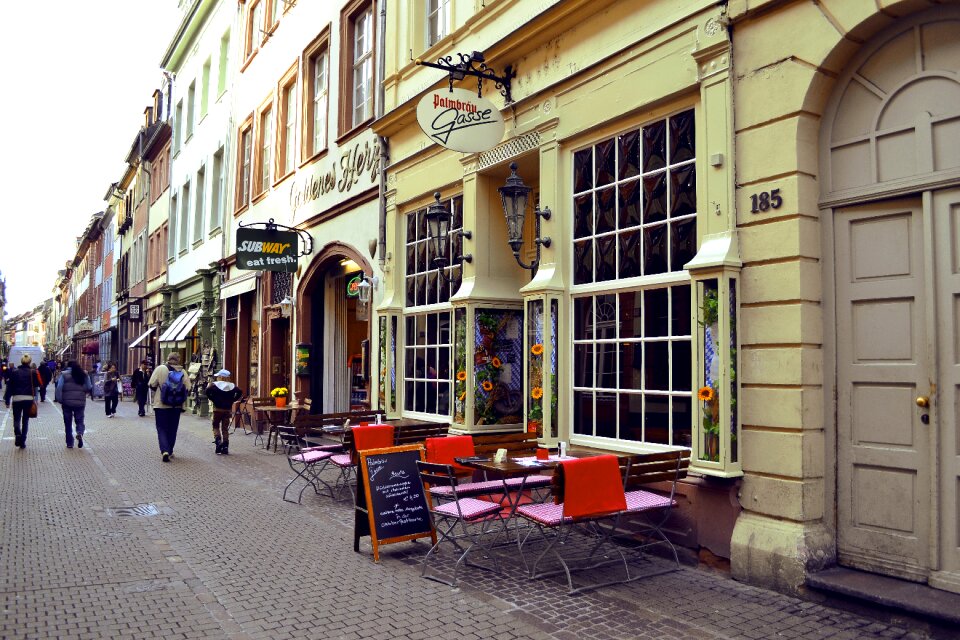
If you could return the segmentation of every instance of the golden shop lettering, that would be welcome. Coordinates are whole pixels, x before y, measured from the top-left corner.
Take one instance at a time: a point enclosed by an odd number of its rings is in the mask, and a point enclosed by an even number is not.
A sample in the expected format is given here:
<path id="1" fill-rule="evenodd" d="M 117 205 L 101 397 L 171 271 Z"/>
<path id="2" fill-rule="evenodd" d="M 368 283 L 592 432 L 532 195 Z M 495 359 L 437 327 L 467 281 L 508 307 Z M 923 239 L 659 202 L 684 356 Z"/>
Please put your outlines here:
<path id="1" fill-rule="evenodd" d="M 341 193 L 348 191 L 361 181 L 361 176 L 366 175 L 371 183 L 375 183 L 378 177 L 380 160 L 379 142 L 369 140 L 361 144 L 359 143 L 340 156 L 339 162 L 332 162 L 327 172 L 319 175 L 313 175 L 299 183 L 291 184 L 290 204 L 293 209 L 297 209 L 335 190 Z"/>

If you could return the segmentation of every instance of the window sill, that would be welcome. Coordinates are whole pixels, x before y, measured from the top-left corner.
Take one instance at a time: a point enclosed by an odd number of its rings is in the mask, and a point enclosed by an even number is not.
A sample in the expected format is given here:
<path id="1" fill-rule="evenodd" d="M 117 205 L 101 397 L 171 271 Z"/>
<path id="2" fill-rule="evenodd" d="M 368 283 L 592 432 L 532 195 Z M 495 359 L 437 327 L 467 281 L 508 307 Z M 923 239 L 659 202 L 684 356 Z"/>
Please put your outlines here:
<path id="1" fill-rule="evenodd" d="M 201 114 L 198 123 L 198 125 L 202 125 L 208 116 L 209 110 L 208 111 Z"/>
<path id="2" fill-rule="evenodd" d="M 204 240 L 205 239 L 201 238 L 199 239 L 195 239 L 193 243 L 192 244 L 192 248 L 195 249 L 199 247 L 199 246 L 203 244 Z"/>
<path id="3" fill-rule="evenodd" d="M 320 160 L 326 156 L 328 152 L 328 147 L 321 150 L 302 161 L 299 165 L 299 168 L 303 168 L 308 165 L 315 162 Z"/>
<path id="4" fill-rule="evenodd" d="M 252 200 L 252 204 L 256 204 L 263 200 L 269 193 L 269 189 L 264 189 L 255 195 Z"/>
<path id="5" fill-rule="evenodd" d="M 193 131 L 189 131 L 184 141 L 184 145 L 188 144 L 192 139 L 193 137 Z"/>
<path id="6" fill-rule="evenodd" d="M 259 49 L 257 48 L 252 51 L 245 60 L 242 64 L 240 68 L 240 73 L 243 73 L 251 63 L 254 58 L 255 58 L 257 53 Z"/>
<path id="7" fill-rule="evenodd" d="M 273 187 L 275 188 L 277 187 L 288 178 L 294 174 L 294 170 L 290 170 L 285 173 L 277 178 L 273 183 Z"/>
<path id="8" fill-rule="evenodd" d="M 354 137 L 358 135 L 374 121 L 372 117 L 343 132 L 340 135 L 335 141 L 340 147 Z"/>
<path id="9" fill-rule="evenodd" d="M 187 249 L 184 249 L 179 252 L 178 257 L 183 257 L 187 255 L 188 251 Z"/>
<path id="10" fill-rule="evenodd" d="M 222 228 L 221 226 L 217 226 L 209 232 L 209 238 L 213 238 L 222 234 L 223 233 Z"/>
<path id="11" fill-rule="evenodd" d="M 237 217 L 249 209 L 249 203 L 247 203 L 240 207 L 234 210 L 234 217 Z"/>

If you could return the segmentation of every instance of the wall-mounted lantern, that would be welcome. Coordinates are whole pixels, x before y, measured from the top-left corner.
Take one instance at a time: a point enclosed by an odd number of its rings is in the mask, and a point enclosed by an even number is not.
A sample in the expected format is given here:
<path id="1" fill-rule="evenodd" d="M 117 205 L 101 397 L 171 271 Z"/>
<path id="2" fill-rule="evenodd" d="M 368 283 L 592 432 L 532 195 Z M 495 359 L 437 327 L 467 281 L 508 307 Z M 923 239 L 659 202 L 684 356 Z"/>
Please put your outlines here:
<path id="1" fill-rule="evenodd" d="M 550 237 L 540 237 L 540 222 L 541 218 L 549 220 L 551 216 L 549 208 L 541 210 L 537 206 L 534 212 L 535 216 L 535 235 L 534 242 L 536 249 L 535 260 L 530 264 L 525 264 L 520 257 L 520 252 L 523 242 L 523 231 L 527 204 L 532 187 L 527 186 L 517 174 L 517 163 L 510 163 L 511 174 L 507 179 L 505 186 L 498 188 L 501 198 L 507 225 L 508 241 L 514 256 L 519 265 L 536 273 L 540 262 L 541 254 L 541 245 L 549 247 L 551 243 Z"/>
<path id="2" fill-rule="evenodd" d="M 451 232 L 452 210 L 440 202 L 440 192 L 434 192 L 435 201 L 427 207 L 426 218 L 430 242 L 431 242 L 434 256 L 432 265 L 448 283 L 454 280 L 446 274 L 446 267 L 450 266 L 449 251 L 449 236 Z M 472 262 L 472 255 L 466 254 L 453 257 L 454 261 Z M 454 232 L 467 239 L 472 239 L 472 231 L 460 229 Z"/>

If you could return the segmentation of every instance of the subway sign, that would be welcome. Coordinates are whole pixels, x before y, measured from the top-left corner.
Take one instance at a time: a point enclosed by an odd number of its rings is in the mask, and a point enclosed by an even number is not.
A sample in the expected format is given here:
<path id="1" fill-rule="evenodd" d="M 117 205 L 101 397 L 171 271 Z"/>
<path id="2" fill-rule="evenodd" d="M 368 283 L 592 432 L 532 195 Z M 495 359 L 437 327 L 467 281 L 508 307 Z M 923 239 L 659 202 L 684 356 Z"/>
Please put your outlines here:
<path id="1" fill-rule="evenodd" d="M 238 269 L 245 270 L 292 272 L 296 271 L 299 253 L 298 241 L 300 236 L 295 232 L 260 229 L 239 228 L 236 233 L 236 263 Z"/>

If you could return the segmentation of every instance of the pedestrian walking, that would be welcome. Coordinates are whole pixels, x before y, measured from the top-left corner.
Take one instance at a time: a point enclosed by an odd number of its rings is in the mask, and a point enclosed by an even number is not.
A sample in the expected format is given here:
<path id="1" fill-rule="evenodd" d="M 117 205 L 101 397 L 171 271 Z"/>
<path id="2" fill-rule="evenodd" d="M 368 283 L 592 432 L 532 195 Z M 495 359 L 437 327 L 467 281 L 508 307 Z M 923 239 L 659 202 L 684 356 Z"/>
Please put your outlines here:
<path id="1" fill-rule="evenodd" d="M 40 377 L 41 383 L 39 387 L 40 397 L 40 402 L 46 402 L 46 397 L 47 387 L 50 383 L 53 377 L 53 374 L 50 368 L 50 363 L 41 363 L 38 367 L 38 372 Z"/>
<path id="2" fill-rule="evenodd" d="M 173 453 L 181 414 L 190 390 L 190 381 L 180 364 L 180 355 L 176 352 L 172 352 L 168 355 L 166 363 L 156 367 L 148 383 L 149 388 L 154 392 L 152 405 L 154 410 L 158 439 L 162 460 L 168 463 Z"/>
<path id="3" fill-rule="evenodd" d="M 61 404 L 64 423 L 66 448 L 73 448 L 74 442 L 74 424 L 76 428 L 76 440 L 79 448 L 83 448 L 84 444 L 83 437 L 85 430 L 84 418 L 87 394 L 92 387 L 92 382 L 90 377 L 76 361 L 69 361 L 67 368 L 60 373 L 55 388 L 55 401 Z"/>
<path id="4" fill-rule="evenodd" d="M 138 416 L 142 417 L 145 416 L 145 406 L 148 401 L 148 384 L 150 377 L 150 371 L 148 361 L 144 359 L 141 361 L 140 366 L 134 373 L 132 377 L 132 383 L 135 393 L 135 397 L 138 404 Z"/>
<path id="5" fill-rule="evenodd" d="M 26 445 L 26 440 L 30 417 L 36 415 L 35 395 L 38 382 L 35 370 L 31 366 L 31 357 L 25 354 L 21 358 L 21 365 L 8 374 L 8 378 L 4 398 L 5 405 L 9 410 L 12 402 L 15 439 L 15 446 L 24 449 Z"/>
<path id="6" fill-rule="evenodd" d="M 107 366 L 103 384 L 105 407 L 105 413 L 108 418 L 112 418 L 116 415 L 116 411 L 119 400 L 119 374 L 115 364 L 110 363 Z"/>
<path id="7" fill-rule="evenodd" d="M 231 373 L 227 369 L 222 369 L 215 374 L 216 380 L 207 386 L 205 393 L 214 406 L 212 421 L 215 449 L 216 454 L 228 455 L 229 435 L 229 429 L 232 416 L 232 410 L 234 403 L 242 398 L 242 391 L 229 380 Z"/>

